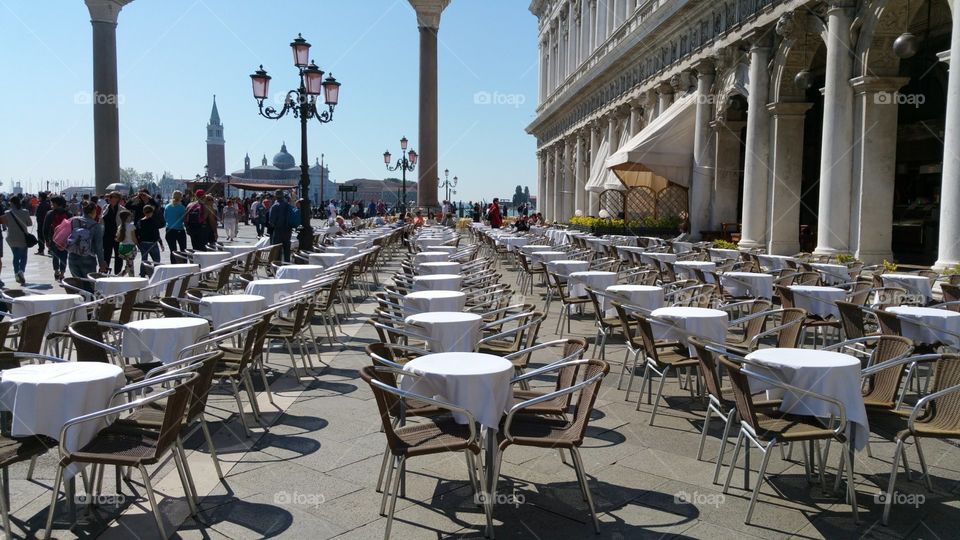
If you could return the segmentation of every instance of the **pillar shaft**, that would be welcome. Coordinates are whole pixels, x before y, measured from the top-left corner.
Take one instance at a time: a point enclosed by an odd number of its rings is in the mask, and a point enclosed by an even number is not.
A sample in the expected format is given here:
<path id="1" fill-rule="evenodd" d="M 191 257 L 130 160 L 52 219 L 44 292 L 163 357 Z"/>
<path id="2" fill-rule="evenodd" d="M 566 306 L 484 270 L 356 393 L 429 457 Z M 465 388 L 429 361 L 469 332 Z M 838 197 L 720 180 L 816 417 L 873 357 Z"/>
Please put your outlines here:
<path id="1" fill-rule="evenodd" d="M 563 202 L 564 196 L 563 191 L 565 172 L 563 153 L 563 143 L 557 143 L 554 148 L 554 190 L 552 204 L 552 209 L 553 220 L 557 222 L 563 221 Z"/>
<path id="2" fill-rule="evenodd" d="M 714 131 L 710 126 L 712 111 L 710 96 L 712 91 L 714 73 L 712 65 L 702 65 L 699 69 L 697 85 L 698 99 L 697 103 L 694 139 L 694 163 L 689 192 L 689 204 L 690 234 L 695 239 L 699 239 L 701 230 L 706 230 L 709 226 L 709 216 L 714 170 L 715 144 Z"/>
<path id="3" fill-rule="evenodd" d="M 586 189 L 585 191 L 587 171 L 585 161 L 583 133 L 578 132 L 576 136 L 574 157 L 575 161 L 575 182 L 573 212 L 571 215 L 575 215 L 576 211 L 586 212 Z"/>
<path id="4" fill-rule="evenodd" d="M 590 172 L 594 170 L 596 161 L 600 159 L 598 154 L 601 143 L 602 136 L 599 125 L 595 123 L 590 128 Z M 591 216 L 597 216 L 599 211 L 599 192 L 589 191 L 587 198 L 587 203 L 588 207 L 584 209 L 585 214 Z M 591 181 L 588 177 L 587 182 Z"/>
<path id="5" fill-rule="evenodd" d="M 769 199 L 767 206 L 769 218 L 766 247 L 769 254 L 792 255 L 800 251 L 799 234 L 800 205 L 805 115 L 813 104 L 800 102 L 771 104 L 768 108 L 772 122 L 771 178 Z"/>
<path id="6" fill-rule="evenodd" d="M 425 208 L 433 208 L 438 206 L 438 151 L 437 46 L 437 28 L 420 27 L 420 73 L 419 142 L 420 148 L 418 184 L 418 206 Z"/>
<path id="7" fill-rule="evenodd" d="M 763 246 L 765 242 L 765 229 L 767 221 L 766 209 L 768 192 L 769 123 L 767 105 L 769 90 L 769 79 L 768 66 L 770 50 L 766 38 L 760 38 L 752 44 L 750 51 L 749 86 L 743 201 L 742 230 L 740 246 L 749 249 Z"/>
<path id="8" fill-rule="evenodd" d="M 741 133 L 745 124 L 737 120 L 711 124 L 715 131 L 716 145 L 715 170 L 710 224 L 712 230 L 721 230 L 721 223 L 735 223 L 737 219 L 737 212 L 740 172 Z"/>
<path id="9" fill-rule="evenodd" d="M 960 198 L 960 157 L 956 150 L 960 145 L 960 70 L 952 68 L 952 63 L 948 77 L 947 102 L 945 120 L 944 155 L 940 207 L 939 249 L 936 267 L 945 268 L 960 263 Z M 950 53 L 951 59 L 955 52 L 960 59 L 960 18 L 954 17 Z"/>

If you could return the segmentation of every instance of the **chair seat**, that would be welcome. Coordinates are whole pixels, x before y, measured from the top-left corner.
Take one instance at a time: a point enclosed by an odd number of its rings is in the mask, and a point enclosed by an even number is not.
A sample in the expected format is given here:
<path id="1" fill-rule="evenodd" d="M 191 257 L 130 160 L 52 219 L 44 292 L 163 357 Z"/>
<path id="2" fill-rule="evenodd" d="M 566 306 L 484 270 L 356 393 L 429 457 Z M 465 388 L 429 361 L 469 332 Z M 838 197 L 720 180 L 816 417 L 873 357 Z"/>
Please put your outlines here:
<path id="1" fill-rule="evenodd" d="M 399 440 L 398 447 L 391 449 L 395 455 L 403 455 L 410 457 L 468 449 L 476 453 L 480 451 L 478 443 L 468 444 L 469 436 L 469 427 L 455 422 L 452 417 L 447 418 L 440 418 L 435 421 L 408 425 L 396 428 L 395 432 Z"/>
<path id="2" fill-rule="evenodd" d="M 835 437 L 835 432 L 831 429 L 826 428 L 812 417 L 778 413 L 774 411 L 763 412 L 757 411 L 758 435 L 761 440 L 769 441 L 775 438 L 780 441 L 789 441 L 823 439 L 830 439 Z"/>
<path id="3" fill-rule="evenodd" d="M 146 375 L 146 373 L 153 369 L 162 365 L 162 362 L 149 362 L 145 363 L 124 364 L 123 368 L 124 376 L 130 382 L 138 382 L 144 379 Z"/>
<path id="4" fill-rule="evenodd" d="M 549 448 L 571 448 L 579 445 L 582 441 L 574 438 L 574 432 L 572 423 L 566 420 L 547 417 L 540 415 L 528 414 L 530 415 L 515 415 L 510 426 L 510 433 L 514 440 L 510 441 L 503 436 L 504 429 L 498 431 L 498 439 L 501 450 L 512 444 Z"/>
<path id="5" fill-rule="evenodd" d="M 566 396 L 560 396 L 547 401 L 532 405 L 521 410 L 519 414 L 552 415 L 562 415 L 566 412 L 567 406 Z M 515 389 L 513 392 L 513 405 L 545 395 L 546 393 L 529 390 Z"/>
<path id="6" fill-rule="evenodd" d="M 119 425 L 106 428 L 96 435 L 94 439 L 78 451 L 62 459 L 60 464 L 65 466 L 75 462 L 100 463 L 111 465 L 128 466 L 151 465 L 157 463 L 158 433 L 148 430 Z"/>
<path id="7" fill-rule="evenodd" d="M 699 360 L 695 358 L 690 358 L 687 354 L 686 349 L 681 350 L 679 349 L 671 348 L 664 350 L 657 350 L 657 356 L 660 364 L 668 365 L 677 368 L 696 366 L 699 366 Z"/>
<path id="8" fill-rule="evenodd" d="M 32 458 L 43 454 L 50 448 L 56 445 L 56 441 L 46 441 L 39 437 L 33 437 L 13 438 L 5 436 L 0 436 L 0 468 L 4 468 L 15 463 L 28 460 Z"/>
<path id="9" fill-rule="evenodd" d="M 491 354 L 500 356 L 504 356 L 519 351 L 519 344 L 510 341 L 508 342 L 489 342 L 482 345 L 478 348 L 478 353 Z"/>
<path id="10" fill-rule="evenodd" d="M 601 326 L 606 329 L 615 328 L 620 327 L 621 323 L 620 318 L 615 316 L 613 317 L 607 317 L 599 319 Z"/>

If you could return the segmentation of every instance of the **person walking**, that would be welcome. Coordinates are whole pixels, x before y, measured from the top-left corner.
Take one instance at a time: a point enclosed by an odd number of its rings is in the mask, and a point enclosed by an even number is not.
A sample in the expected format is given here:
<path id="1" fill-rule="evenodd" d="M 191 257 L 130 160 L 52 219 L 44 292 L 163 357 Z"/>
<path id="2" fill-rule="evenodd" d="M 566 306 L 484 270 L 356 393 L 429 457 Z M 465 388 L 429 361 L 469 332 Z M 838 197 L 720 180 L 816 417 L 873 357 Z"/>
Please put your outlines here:
<path id="1" fill-rule="evenodd" d="M 33 225 L 29 211 L 22 207 L 23 201 L 19 195 L 15 195 L 9 199 L 10 209 L 3 214 L 3 222 L 7 228 L 7 242 L 13 254 L 13 268 L 16 281 L 23 286 L 26 282 L 24 273 L 26 268 L 28 254 L 27 237 L 27 228 Z"/>
<path id="2" fill-rule="evenodd" d="M 222 212 L 222 217 L 225 234 L 228 242 L 232 242 L 238 234 L 238 227 L 239 223 L 238 216 L 238 210 L 237 201 L 231 198 L 226 203 Z"/>
<path id="3" fill-rule="evenodd" d="M 104 226 L 95 222 L 96 205 L 87 201 L 81 204 L 82 215 L 70 219 L 72 229 L 66 245 L 68 266 L 72 276 L 84 279 L 84 288 L 93 293 L 93 283 L 88 280 L 88 274 L 97 271 L 106 272 L 108 268 L 108 262 L 103 244 L 104 240 Z"/>
<path id="4" fill-rule="evenodd" d="M 259 198 L 255 198 L 252 203 L 250 212 L 256 229 L 256 236 L 259 238 L 263 236 L 266 217 L 266 210 Z"/>
<path id="5" fill-rule="evenodd" d="M 55 244 L 53 237 L 55 230 L 63 221 L 68 220 L 72 217 L 66 208 L 66 199 L 59 195 L 50 198 L 51 206 L 51 210 L 45 214 L 42 230 L 44 231 L 43 241 L 47 246 L 51 255 L 54 272 L 55 280 L 60 282 L 64 278 L 67 267 L 68 252 Z"/>
<path id="6" fill-rule="evenodd" d="M 36 207 L 35 215 L 37 223 L 37 238 L 42 239 L 46 237 L 46 232 L 44 228 L 45 218 L 46 214 L 51 210 L 51 203 L 46 192 L 41 192 L 39 195 L 39 201 Z M 41 241 L 38 243 L 36 255 L 44 255 L 45 243 Z"/>
<path id="7" fill-rule="evenodd" d="M 134 276 L 133 267 L 136 256 L 138 241 L 138 235 L 133 213 L 126 209 L 122 209 L 118 215 L 118 230 L 116 236 L 116 240 L 119 244 L 119 252 L 125 263 L 122 274 L 130 276 Z"/>
<path id="8" fill-rule="evenodd" d="M 156 264 L 161 263 L 160 253 L 163 248 L 163 244 L 160 238 L 160 224 L 155 215 L 155 208 L 151 205 L 146 205 L 143 209 L 143 216 L 139 222 L 138 231 L 138 246 L 141 256 L 141 263 L 139 269 L 139 274 L 142 278 L 147 276 L 145 263 L 150 259 Z"/>
<path id="9" fill-rule="evenodd" d="M 183 194 L 179 191 L 174 191 L 170 202 L 165 206 L 163 211 L 166 224 L 165 236 L 167 246 L 169 247 L 172 261 L 174 251 L 183 251 L 187 250 L 186 233 L 184 226 L 184 219 L 186 211 L 186 207 L 182 204 Z"/>
<path id="10" fill-rule="evenodd" d="M 187 206 L 184 220 L 187 233 L 190 236 L 192 248 L 196 251 L 208 251 L 207 246 L 215 234 L 216 222 L 216 217 L 213 210 L 209 208 L 205 200 L 206 196 L 204 190 L 196 190 L 196 199 Z"/>
<path id="11" fill-rule="evenodd" d="M 491 228 L 497 229 L 501 228 L 503 222 L 499 204 L 499 198 L 494 198 L 488 209 L 488 217 L 490 224 Z"/>
<path id="12" fill-rule="evenodd" d="M 108 196 L 108 205 L 100 220 L 103 225 L 101 244 L 104 250 L 104 258 L 109 262 L 113 257 L 114 267 L 114 273 L 119 274 L 122 269 L 123 261 L 120 256 L 119 249 L 119 245 L 115 240 L 118 224 L 118 213 L 124 209 L 120 204 L 121 198 L 121 194 L 117 191 L 113 191 Z M 90 207 L 92 210 L 91 218 L 96 222 L 96 214 L 97 206 L 91 203 Z M 84 215 L 86 214 L 85 210 L 80 210 Z M 78 213 L 71 212 L 73 215 Z"/>
<path id="13" fill-rule="evenodd" d="M 270 209 L 269 216 L 269 223 L 272 230 L 271 237 L 271 244 L 280 244 L 282 247 L 282 258 L 284 262 L 290 262 L 290 251 L 292 231 L 291 208 L 282 191 L 279 190 L 275 192 L 275 200 Z"/>

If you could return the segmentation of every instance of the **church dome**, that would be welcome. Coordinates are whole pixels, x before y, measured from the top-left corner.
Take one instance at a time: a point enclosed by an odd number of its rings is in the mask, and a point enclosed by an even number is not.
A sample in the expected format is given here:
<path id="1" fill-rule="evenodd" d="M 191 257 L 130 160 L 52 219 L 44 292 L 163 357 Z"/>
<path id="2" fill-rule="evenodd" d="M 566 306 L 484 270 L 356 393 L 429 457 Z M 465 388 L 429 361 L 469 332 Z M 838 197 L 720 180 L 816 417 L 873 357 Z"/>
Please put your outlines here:
<path id="1" fill-rule="evenodd" d="M 273 157 L 273 166 L 279 169 L 287 169 L 296 167 L 296 163 L 295 159 L 287 150 L 285 143 L 284 143 L 281 148 L 280 152 Z"/>

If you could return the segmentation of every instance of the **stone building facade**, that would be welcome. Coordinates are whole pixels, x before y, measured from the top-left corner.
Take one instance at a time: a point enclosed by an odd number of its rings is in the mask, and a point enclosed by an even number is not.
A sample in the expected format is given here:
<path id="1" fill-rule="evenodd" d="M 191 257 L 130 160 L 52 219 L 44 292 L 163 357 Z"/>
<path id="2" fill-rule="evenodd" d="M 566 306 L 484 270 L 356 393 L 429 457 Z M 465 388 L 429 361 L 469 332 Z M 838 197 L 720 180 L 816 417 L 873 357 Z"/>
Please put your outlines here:
<path id="1" fill-rule="evenodd" d="M 776 254 L 849 252 L 870 263 L 887 259 L 949 267 L 960 262 L 960 131 L 960 72 L 948 69 L 952 50 L 960 50 L 960 32 L 955 32 L 949 0 L 533 0 L 529 10 L 539 19 L 540 87 L 537 117 L 527 130 L 537 138 L 539 206 L 549 220 L 565 221 L 577 212 L 597 216 L 602 208 L 629 221 L 689 212 L 693 236 L 711 235 L 731 224 L 740 228 L 742 247 L 759 247 Z"/>

